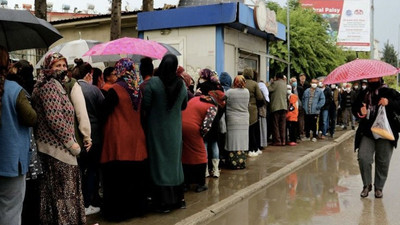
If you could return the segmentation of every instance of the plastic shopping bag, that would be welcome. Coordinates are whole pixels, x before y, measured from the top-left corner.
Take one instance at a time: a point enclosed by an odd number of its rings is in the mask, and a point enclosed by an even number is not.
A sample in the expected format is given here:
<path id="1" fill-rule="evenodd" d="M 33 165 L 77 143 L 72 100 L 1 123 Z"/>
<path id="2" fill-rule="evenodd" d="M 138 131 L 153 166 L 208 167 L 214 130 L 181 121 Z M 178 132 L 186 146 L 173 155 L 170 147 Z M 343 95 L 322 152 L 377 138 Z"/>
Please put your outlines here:
<path id="1" fill-rule="evenodd" d="M 378 110 L 378 113 L 374 122 L 371 128 L 371 130 L 375 139 L 379 139 L 380 138 L 389 140 L 393 141 L 394 139 L 395 141 L 393 133 L 390 126 L 389 122 L 386 115 L 386 111 L 384 106 L 380 106 Z"/>

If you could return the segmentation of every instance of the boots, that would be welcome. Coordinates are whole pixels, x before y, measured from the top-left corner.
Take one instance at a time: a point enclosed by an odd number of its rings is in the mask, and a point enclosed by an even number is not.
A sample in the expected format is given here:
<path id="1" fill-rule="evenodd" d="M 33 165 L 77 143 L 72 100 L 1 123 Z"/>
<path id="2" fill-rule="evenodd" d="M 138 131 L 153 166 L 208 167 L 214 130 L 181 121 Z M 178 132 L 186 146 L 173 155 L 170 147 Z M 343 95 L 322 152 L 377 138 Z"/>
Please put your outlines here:
<path id="1" fill-rule="evenodd" d="M 218 177 L 220 176 L 219 165 L 219 161 L 221 160 L 217 159 L 212 159 L 212 164 L 213 166 L 212 171 L 213 177 L 219 178 Z"/>
<path id="2" fill-rule="evenodd" d="M 210 177 L 208 166 L 208 162 L 206 165 L 206 171 L 205 175 L 206 179 L 208 177 Z"/>

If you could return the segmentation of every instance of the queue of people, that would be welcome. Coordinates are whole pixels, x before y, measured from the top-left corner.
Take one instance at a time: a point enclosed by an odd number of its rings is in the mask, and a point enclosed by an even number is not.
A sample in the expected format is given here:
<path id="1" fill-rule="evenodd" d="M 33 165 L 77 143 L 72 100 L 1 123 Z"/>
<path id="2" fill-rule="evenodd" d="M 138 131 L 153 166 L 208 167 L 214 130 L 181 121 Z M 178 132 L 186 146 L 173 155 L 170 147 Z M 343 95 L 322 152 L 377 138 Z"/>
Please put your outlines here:
<path id="1" fill-rule="evenodd" d="M 362 89 L 354 89 L 351 84 L 323 85 L 323 79 L 312 79 L 308 84 L 305 74 L 299 74 L 299 82 L 293 77 L 287 82 L 286 77 L 279 74 L 268 83 L 257 81 L 257 73 L 250 68 L 244 68 L 243 73 L 233 77 L 224 71 L 221 75 L 207 68 L 199 70 L 197 83 L 180 65 L 176 56 L 168 54 L 164 56 L 158 68 L 154 68 L 151 58 L 143 58 L 138 69 L 135 62 L 127 58 L 120 59 L 115 65 L 102 71 L 79 59 L 74 60 L 76 66 L 68 69 L 67 59 L 59 53 L 48 53 L 35 84 L 33 77 L 33 68 L 30 63 L 22 60 L 10 66 L 8 51 L 0 47 L 0 145 L 5 146 L 0 149 L 0 198 L 9 200 L 0 202 L 0 224 L 86 224 L 86 216 L 101 211 L 107 220 L 120 221 L 143 215 L 150 210 L 163 213 L 186 207 L 185 192 L 193 190 L 197 192 L 207 191 L 206 177 L 217 179 L 221 176 L 220 169 L 245 169 L 247 157 L 257 157 L 270 143 L 274 146 L 294 146 L 305 140 L 316 141 L 334 135 L 336 127 L 342 125 L 342 129 L 355 128 L 355 120 L 359 121 L 362 130 L 370 127 L 378 105 L 388 106 L 388 113 L 396 112 L 400 99 L 393 91 L 383 86 L 382 80 L 362 80 Z M 360 197 L 366 197 L 372 188 L 371 169 L 371 157 L 376 154 L 377 163 L 375 179 L 375 197 L 383 197 L 382 190 L 385 182 L 392 149 L 396 142 L 373 140 L 371 134 L 359 131 L 356 137 L 356 146 L 359 150 L 359 160 L 364 186 Z M 388 149 L 384 154 L 380 148 Z"/>

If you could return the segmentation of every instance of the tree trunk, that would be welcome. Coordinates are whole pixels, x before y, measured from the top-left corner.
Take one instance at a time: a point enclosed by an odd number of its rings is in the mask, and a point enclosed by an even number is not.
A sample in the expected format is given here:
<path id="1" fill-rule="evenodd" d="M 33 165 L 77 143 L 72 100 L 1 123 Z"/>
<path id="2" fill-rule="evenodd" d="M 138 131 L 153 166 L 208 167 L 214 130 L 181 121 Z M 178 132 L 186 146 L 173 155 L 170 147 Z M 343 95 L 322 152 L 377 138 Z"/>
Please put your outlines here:
<path id="1" fill-rule="evenodd" d="M 152 0 L 143 0 L 142 6 L 143 10 L 142 9 L 143 13 L 145 11 L 153 11 L 153 5 L 154 1 Z"/>
<path id="2" fill-rule="evenodd" d="M 35 0 L 35 16 L 42 19 L 47 21 L 47 1 L 45 0 Z"/>
<path id="3" fill-rule="evenodd" d="M 110 40 L 114 40 L 120 38 L 121 34 L 121 0 L 112 0 L 111 16 L 110 35 Z"/>
<path id="4" fill-rule="evenodd" d="M 35 12 L 35 16 L 44 20 L 47 21 L 47 1 L 45 0 L 35 0 L 34 2 Z M 36 62 L 38 62 L 42 56 L 43 55 L 47 52 L 48 49 L 46 48 L 36 48 L 35 52 L 36 56 Z"/>

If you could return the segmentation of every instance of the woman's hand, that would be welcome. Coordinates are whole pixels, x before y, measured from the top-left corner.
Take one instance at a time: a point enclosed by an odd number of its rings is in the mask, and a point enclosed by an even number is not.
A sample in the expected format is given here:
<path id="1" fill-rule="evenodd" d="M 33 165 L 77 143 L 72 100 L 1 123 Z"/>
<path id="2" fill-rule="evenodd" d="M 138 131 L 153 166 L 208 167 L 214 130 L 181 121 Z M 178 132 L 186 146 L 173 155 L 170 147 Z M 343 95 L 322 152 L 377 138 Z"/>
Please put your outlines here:
<path id="1" fill-rule="evenodd" d="M 384 106 L 388 105 L 388 99 L 386 98 L 381 98 L 378 103 L 378 105 L 380 105 Z"/>
<path id="2" fill-rule="evenodd" d="M 359 113 L 358 112 L 358 117 L 363 118 L 365 118 L 367 114 L 367 110 L 366 105 L 364 102 L 363 105 L 360 110 L 361 114 Z"/>
<path id="3" fill-rule="evenodd" d="M 92 145 L 92 142 L 90 141 L 85 141 L 84 146 L 87 152 L 89 152 L 90 149 Z"/>

